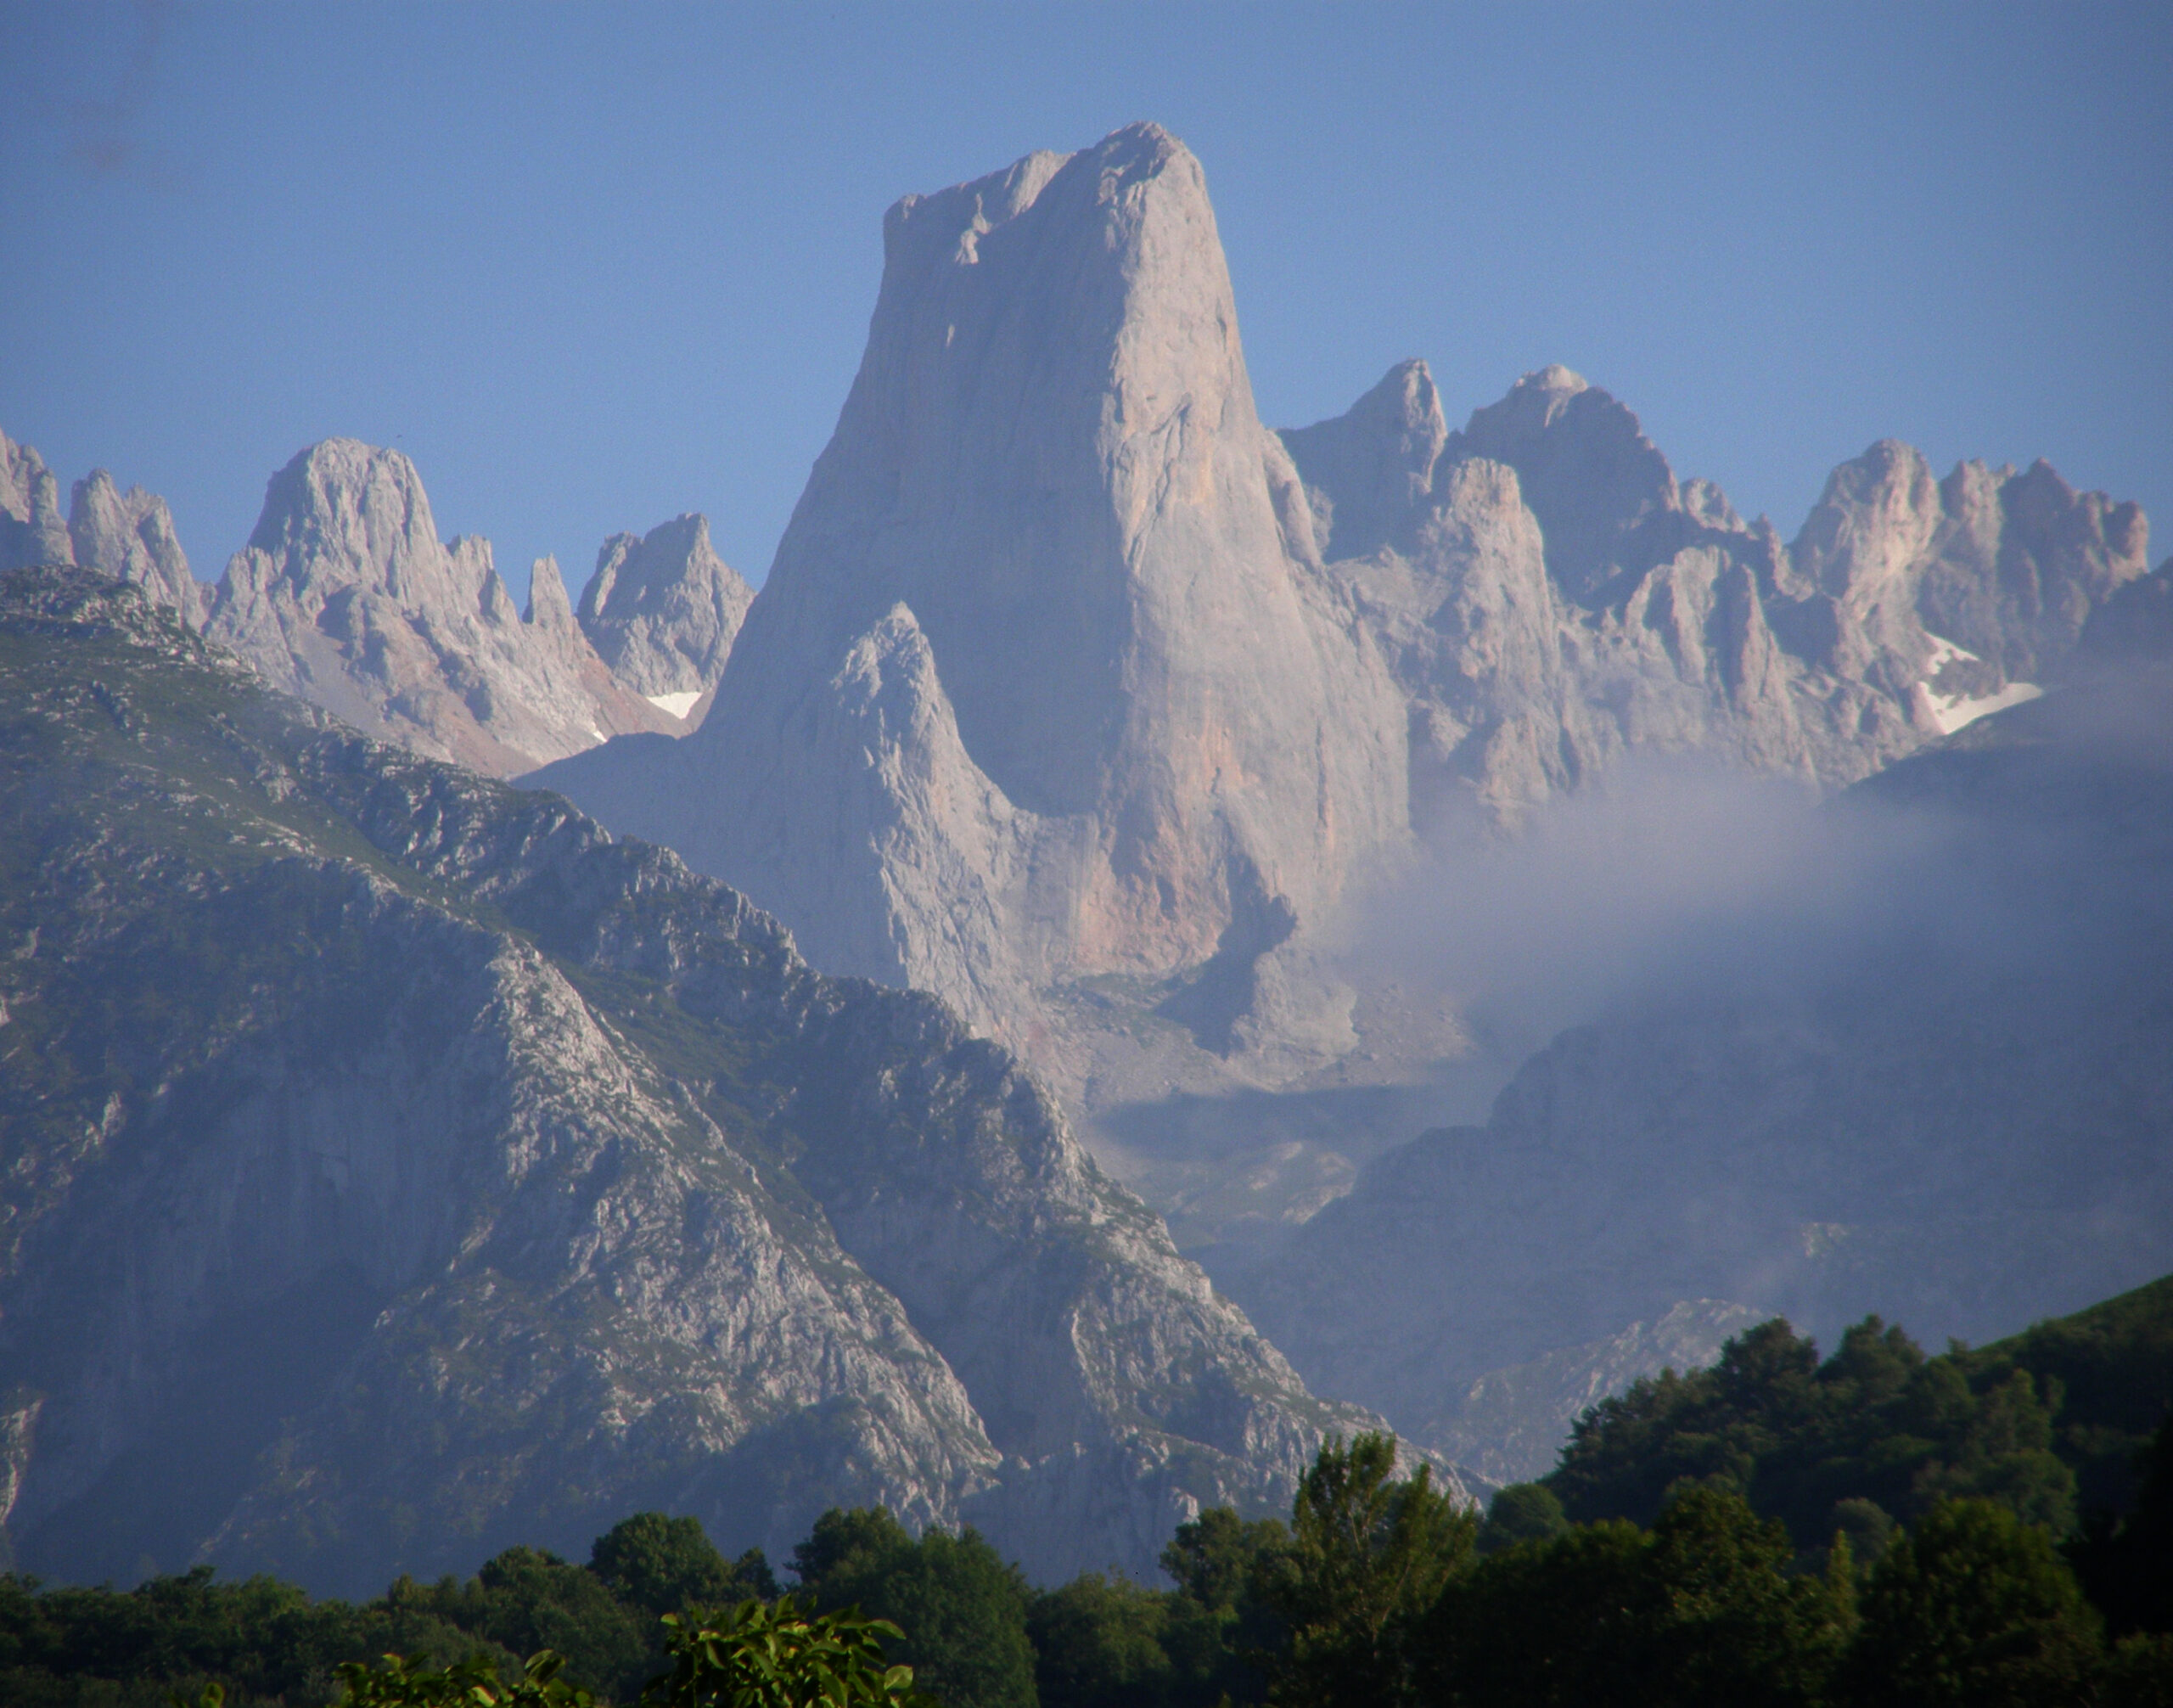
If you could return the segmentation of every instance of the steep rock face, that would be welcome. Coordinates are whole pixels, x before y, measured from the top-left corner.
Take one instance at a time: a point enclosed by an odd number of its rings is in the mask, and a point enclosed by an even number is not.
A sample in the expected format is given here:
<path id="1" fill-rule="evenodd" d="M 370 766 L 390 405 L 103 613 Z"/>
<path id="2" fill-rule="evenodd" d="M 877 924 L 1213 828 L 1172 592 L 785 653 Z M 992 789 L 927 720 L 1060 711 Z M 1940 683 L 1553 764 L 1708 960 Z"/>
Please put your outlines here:
<path id="1" fill-rule="evenodd" d="M 211 605 L 205 632 L 244 655 L 276 685 L 314 701 L 360 730 L 498 775 L 521 772 L 626 733 L 677 727 L 677 722 L 615 683 L 566 612 L 558 626 L 523 622 L 483 541 L 469 538 L 441 544 L 418 474 L 403 454 L 336 438 L 306 449 L 272 479 L 250 544 L 230 561 Z"/>
<path id="2" fill-rule="evenodd" d="M 1981 660 L 1992 673 L 1985 688 L 2055 678 L 2071 655 L 2091 612 L 2148 568 L 2148 526 L 2137 505 L 2114 503 L 2103 493 L 2077 493 L 2041 460 L 2023 473 L 1966 461 L 1940 481 L 1913 448 L 1887 440 L 1836 470 L 1790 551 L 1798 570 L 1896 652 L 1934 635 Z"/>
<path id="3" fill-rule="evenodd" d="M 58 570 L 0 582 L 0 1044 L 7 1215 L 0 1250 L 0 1391 L 8 1547 L 27 1568 L 87 1578 L 205 1559 L 357 1593 L 396 1572 L 458 1570 L 515 1539 L 569 1548 L 642 1504 L 696 1512 L 722 1540 L 785 1547 L 826 1504 L 883 1499 L 914 1521 L 973 1520 L 1041 1576 L 1118 1560 L 1143 1573 L 1174 1524 L 1210 1500 L 1275 1505 L 1326 1430 L 1365 1427 L 1368 1414 L 1313 1401 L 1276 1351 L 1174 1251 L 1159 1220 L 1094 1169 L 1039 1086 L 927 998 L 813 974 L 771 919 L 658 848 L 614 841 L 554 795 L 526 795 L 359 737 L 280 695 L 114 582 Z"/>
<path id="4" fill-rule="evenodd" d="M 15 443 L 0 432 L 0 570 L 37 565 L 78 565 L 130 582 L 157 603 L 176 610 L 190 626 L 200 626 L 209 605 L 210 590 L 193 578 L 165 500 L 138 487 L 121 493 L 109 472 L 100 469 L 74 484 L 67 521 L 61 521 L 57 482 L 34 448 Z"/>
<path id="5" fill-rule="evenodd" d="M 2078 649 L 2087 671 L 2154 659 L 2173 658 L 2173 559 L 2170 559 L 2152 573 L 2128 583 L 2092 615 L 2080 638 Z"/>
<path id="6" fill-rule="evenodd" d="M 1556 365 L 1521 378 L 1500 402 L 1475 410 L 1463 430 L 1447 437 L 1442 455 L 1451 464 L 1468 457 L 1485 457 L 1517 469 L 1524 497 L 1543 531 L 1550 576 L 1572 602 L 1592 610 L 1610 602 L 1625 578 L 1634 578 L 1673 558 L 1699 531 L 1666 460 L 1626 407 L 1564 366 Z"/>
<path id="7" fill-rule="evenodd" d="M 209 606 L 210 589 L 194 579 L 165 500 L 137 487 L 122 493 L 107 472 L 99 469 L 72 487 L 69 531 L 75 563 L 138 585 L 156 602 L 173 609 L 193 626 L 201 626 Z"/>
<path id="8" fill-rule="evenodd" d="M 1435 384 L 1423 361 L 1410 360 L 1397 364 L 1345 415 L 1280 435 L 1305 480 L 1317 546 L 1330 560 L 1363 557 L 1386 542 L 1420 508 L 1429 494 L 1449 434 Z"/>
<path id="9" fill-rule="evenodd" d="M 1162 972 L 1273 942 L 1233 943 L 1264 895 L 1303 919 L 1327 903 L 1356 860 L 1399 834 L 1405 817 L 1401 707 L 1341 592 L 1322 576 L 1294 472 L 1255 414 L 1226 271 L 1198 162 L 1165 132 L 1140 125 L 1076 155 L 1036 155 L 979 182 L 898 203 L 885 220 L 885 273 L 861 370 L 727 666 L 713 716 L 665 778 L 619 789 L 652 809 L 628 820 L 773 902 L 821 963 L 895 980 L 922 975 L 980 1020 L 1013 1019 L 1024 992 L 1062 973 Z M 867 681 L 864 660 L 892 655 L 912 629 L 913 699 L 956 753 L 910 752 L 874 764 L 833 685 Z M 913 947 L 952 930 L 952 892 L 988 896 L 994 931 L 957 926 L 1002 964 L 997 980 L 1020 995 L 992 1009 L 967 968 L 916 973 Z M 862 816 L 880 831 L 839 846 L 831 799 L 867 784 L 898 799 Z M 599 761 L 551 773 L 579 795 L 607 768 Z M 946 871 L 972 874 L 963 893 L 929 882 Z"/>
<path id="10" fill-rule="evenodd" d="M 689 513 L 653 529 L 646 536 L 615 535 L 601 548 L 593 576 L 583 591 L 578 615 L 581 628 L 619 682 L 691 726 L 699 722 L 706 699 L 720 679 L 754 593 L 745 581 L 719 558 L 710 541 L 706 518 Z"/>
<path id="11" fill-rule="evenodd" d="M 1487 1373 L 1472 1382 L 1449 1412 L 1420 1426 L 1417 1438 L 1467 1470 L 1498 1486 L 1536 1480 L 1553 1469 L 1580 1415 L 1603 1399 L 1624 1393 L 1634 1382 L 1671 1368 L 1680 1375 L 1717 1363 L 1727 1341 L 1763 1320 L 1763 1312 L 1726 1301 L 1680 1301 L 1651 1322 L 1636 1322 L 1604 1339 L 1553 1351 L 1524 1364 Z"/>
<path id="12" fill-rule="evenodd" d="M 1624 405 L 1559 366 L 1530 375 L 1450 433 L 1423 363 L 1404 362 L 1341 418 L 1285 434 L 1336 573 L 1352 590 L 1409 700 L 1412 798 L 1421 821 L 1470 800 L 1499 820 L 1603 771 L 1628 750 L 1704 751 L 1830 787 L 1851 783 L 1976 716 L 2034 693 L 2024 671 L 2058 672 L 2092 611 L 2143 569 L 2146 533 L 2137 508 L 2074 492 L 2042 464 L 2020 477 L 1965 464 L 1942 484 L 1907 447 L 1886 442 L 1837 471 L 1794 546 L 1785 550 L 1769 525 L 1746 526 L 1710 482 L 1681 481 Z"/>
<path id="13" fill-rule="evenodd" d="M 0 432 L 0 570 L 37 564 L 66 564 L 73 561 L 72 547 L 59 505 L 57 482 L 34 447 L 14 441 Z"/>

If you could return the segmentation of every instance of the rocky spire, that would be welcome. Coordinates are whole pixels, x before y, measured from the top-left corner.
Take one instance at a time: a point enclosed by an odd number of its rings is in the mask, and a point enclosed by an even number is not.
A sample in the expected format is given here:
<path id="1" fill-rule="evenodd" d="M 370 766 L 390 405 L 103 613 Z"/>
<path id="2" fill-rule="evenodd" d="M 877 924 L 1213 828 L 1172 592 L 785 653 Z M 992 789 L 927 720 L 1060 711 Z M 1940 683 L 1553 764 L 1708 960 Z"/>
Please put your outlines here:
<path id="1" fill-rule="evenodd" d="M 1569 598 L 1588 607 L 1604 602 L 1624 575 L 1637 576 L 1673 556 L 1694 529 L 1665 458 L 1642 432 L 1636 415 L 1615 399 L 1558 363 L 1524 376 L 1499 402 L 1476 410 L 1443 448 L 1446 460 L 1484 457 L 1516 469 L 1524 497 L 1541 526 L 1550 576 Z"/>
<path id="2" fill-rule="evenodd" d="M 1797 566 L 1818 588 L 1895 639 L 1961 649 L 1989 666 L 1992 685 L 2050 678 L 2072 654 L 2091 612 L 2148 570 L 2148 528 L 2140 507 L 2096 492 L 2078 492 L 2041 459 L 2024 473 L 1967 461 L 1938 480 L 1920 452 L 1888 439 L 1837 469 L 1789 551 Z"/>
<path id="3" fill-rule="evenodd" d="M 576 628 L 573 611 L 555 556 L 547 555 L 533 560 L 529 600 L 522 618 L 531 627 L 556 632 L 572 632 Z"/>
<path id="4" fill-rule="evenodd" d="M 272 479 L 249 548 L 232 559 L 212 604 L 206 633 L 246 655 L 275 684 L 313 700 L 365 732 L 491 773 L 512 775 L 604 741 L 609 734 L 665 728 L 668 720 L 614 683 L 575 625 L 553 565 L 532 598 L 542 622 L 524 623 L 483 540 L 469 537 L 441 543 L 420 475 L 403 453 L 336 438 L 304 450 Z"/>
<path id="5" fill-rule="evenodd" d="M 67 564 L 74 562 L 71 543 L 59 507 L 56 481 L 34 447 L 14 441 L 0 432 L 0 569 L 43 564 Z"/>
<path id="6" fill-rule="evenodd" d="M 1399 362 L 1344 415 L 1281 435 L 1303 479 L 1312 506 L 1315 535 L 1324 553 L 1332 559 L 1358 558 L 1375 549 L 1413 515 L 1433 491 L 1435 468 L 1449 435 L 1434 382 L 1424 361 L 1414 359 Z"/>
<path id="7" fill-rule="evenodd" d="M 583 592 L 579 613 L 580 626 L 620 682 L 675 716 L 688 716 L 720 678 L 755 593 L 715 552 L 705 516 L 688 513 L 639 536 L 626 533 L 613 536 L 599 551 L 595 571 Z"/>
<path id="8" fill-rule="evenodd" d="M 1307 919 L 1332 897 L 1353 861 L 1400 834 L 1405 816 L 1401 706 L 1350 614 L 1321 574 L 1295 471 L 1255 412 L 1227 271 L 1199 162 L 1168 132 L 1140 124 L 1075 155 L 1034 155 L 981 180 L 897 203 L 884 220 L 885 272 L 861 369 L 732 655 L 711 718 L 644 826 L 777 907 L 819 963 L 935 987 L 983 1017 L 1003 1007 L 996 993 L 1073 971 L 1164 971 L 1206 960 L 1256 891 Z M 856 701 L 879 728 L 842 716 L 840 690 L 879 656 L 905 671 L 925 731 L 957 733 L 949 756 L 900 750 L 896 765 L 868 772 L 869 756 L 913 736 L 886 721 L 884 697 Z M 991 900 L 985 922 L 958 914 L 932 874 L 965 867 Z"/>
<path id="9" fill-rule="evenodd" d="M 191 626 L 200 626 L 211 590 L 194 580 L 165 500 L 138 487 L 121 493 L 108 472 L 101 468 L 73 486 L 68 531 L 77 565 L 98 569 L 145 588 L 158 602 L 179 610 Z"/>

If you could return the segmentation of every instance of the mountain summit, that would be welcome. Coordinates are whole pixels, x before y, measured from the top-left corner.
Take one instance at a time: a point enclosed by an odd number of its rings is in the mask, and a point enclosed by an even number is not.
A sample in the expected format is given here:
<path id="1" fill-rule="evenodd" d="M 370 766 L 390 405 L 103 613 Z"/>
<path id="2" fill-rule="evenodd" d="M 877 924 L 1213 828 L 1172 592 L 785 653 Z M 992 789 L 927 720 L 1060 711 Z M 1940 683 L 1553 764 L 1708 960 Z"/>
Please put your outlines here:
<path id="1" fill-rule="evenodd" d="M 1034 154 L 985 178 L 896 204 L 884 220 L 885 272 L 861 369 L 733 651 L 709 722 L 682 752 L 648 750 L 671 776 L 608 778 L 629 756 L 595 756 L 546 776 L 767 897 L 822 964 L 935 990 L 985 1022 L 1014 1011 L 1019 992 L 1067 973 L 1164 974 L 1223 952 L 1249 960 L 1331 900 L 1356 859 L 1398 834 L 1405 817 L 1401 706 L 1369 643 L 1323 573 L 1295 469 L 1255 411 L 1226 267 L 1199 161 L 1159 126 L 1133 125 L 1076 155 Z"/>
<path id="2" fill-rule="evenodd" d="M 581 750 L 612 733 L 665 729 L 676 722 L 616 683 L 572 621 L 548 621 L 566 603 L 553 564 L 537 578 L 542 595 L 525 622 L 492 562 L 488 542 L 469 537 L 441 543 L 418 470 L 403 453 L 334 438 L 304 450 L 272 479 L 250 545 L 230 561 L 205 623 L 207 636 L 244 655 L 276 685 L 316 701 L 362 731 L 488 772 L 503 773 Z"/>

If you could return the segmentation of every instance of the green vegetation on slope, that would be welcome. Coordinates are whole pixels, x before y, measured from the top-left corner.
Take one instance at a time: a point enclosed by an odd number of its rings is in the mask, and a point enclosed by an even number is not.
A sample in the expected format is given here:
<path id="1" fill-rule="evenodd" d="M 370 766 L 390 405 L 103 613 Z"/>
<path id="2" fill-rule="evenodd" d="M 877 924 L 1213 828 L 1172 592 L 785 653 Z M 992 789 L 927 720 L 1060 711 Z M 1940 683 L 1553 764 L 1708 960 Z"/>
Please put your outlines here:
<path id="1" fill-rule="evenodd" d="M 1777 1319 L 1731 1340 L 1715 1367 L 1685 1376 L 1664 1372 L 1587 1412 L 1546 1485 L 1572 1521 L 1620 1518 L 1650 1524 L 1673 1489 L 1689 1484 L 1734 1488 L 1761 1514 L 1782 1520 L 1799 1551 L 1823 1548 L 1837 1531 L 1849 1536 L 1858 1553 L 1875 1553 L 1899 1523 L 1912 1523 L 1944 1497 L 1982 1496 L 2057 1536 L 2068 1535 L 2082 1515 L 2131 1505 L 2137 1457 L 2173 1403 L 2173 1277 L 2067 1318 L 2045 1323 L 1988 1347 L 1929 1357 L 1901 1330 L 1872 1318 L 1850 1329 L 1822 1363 L 1813 1343 Z"/>
<path id="2" fill-rule="evenodd" d="M 691 1521 L 644 1514 L 599 1538 L 585 1568 L 524 1548 L 506 1551 L 467 1583 L 401 1583 L 366 1606 L 317 1601 L 267 1579 L 217 1587 L 205 1570 L 121 1593 L 0 1580 L 0 1700 L 44 1708 L 148 1708 L 176 1687 L 203 1702 L 216 1683 L 231 1708 L 338 1701 L 418 1708 L 596 1696 L 674 1703 L 824 1701 L 814 1656 L 851 1668 L 868 1701 L 925 1699 L 953 1708 L 1195 1708 L 1262 1702 L 1286 1708 L 1487 1708 L 1770 1703 L 1790 1708 L 1890 1708 L 1934 1704 L 2138 1708 L 2173 1698 L 2173 1610 L 2158 1602 L 2134 1630 L 2088 1598 L 2047 1531 L 1991 1499 L 1940 1497 L 1867 1565 L 1841 1539 L 1806 1572 L 1783 1525 L 1724 1486 L 1678 1486 L 1648 1528 L 1614 1518 L 1485 1548 L 1479 1525 L 1442 1499 L 1424 1471 L 1399 1480 L 1389 1437 L 1323 1447 L 1285 1525 L 1217 1509 L 1181 1527 L 1164 1560 L 1176 1587 L 1159 1592 L 1092 1574 L 1036 1595 L 972 1532 L 910 1537 L 882 1508 L 827 1513 L 795 1554 L 804 1593 L 780 1599 L 759 1555 L 727 1564 Z M 2115 1533 L 2130 1545 L 2108 1579 L 2131 1591 L 2173 1582 L 2173 1548 L 2165 1525 Z M 2137 1512 L 2173 1510 L 2173 1423 L 2159 1430 Z M 888 1613 L 891 1626 L 854 1626 L 862 1611 Z M 521 1692 L 525 1674 L 558 1693 Z M 511 1694 L 474 1694 L 494 1677 Z"/>

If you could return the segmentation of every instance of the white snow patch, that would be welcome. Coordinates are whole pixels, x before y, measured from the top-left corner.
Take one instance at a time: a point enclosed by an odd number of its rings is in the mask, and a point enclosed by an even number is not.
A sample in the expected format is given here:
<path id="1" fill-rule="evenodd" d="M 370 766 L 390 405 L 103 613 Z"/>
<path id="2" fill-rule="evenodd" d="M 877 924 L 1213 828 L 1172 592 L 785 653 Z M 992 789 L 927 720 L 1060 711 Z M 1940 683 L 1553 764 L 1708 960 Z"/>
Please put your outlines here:
<path id="1" fill-rule="evenodd" d="M 1974 699 L 1957 695 L 1941 695 L 1925 685 L 1923 689 L 1933 718 L 1943 734 L 1951 734 L 1985 716 L 2041 697 L 2044 689 L 2035 683 L 2013 682 L 1990 695 Z M 1926 632 L 1933 649 L 1925 668 L 1927 677 L 1934 677 L 1949 661 L 1979 662 L 1978 656 L 1949 640 Z"/>
<path id="2" fill-rule="evenodd" d="M 2044 691 L 2038 684 L 2013 682 L 1991 695 L 1975 699 L 1948 698 L 1929 694 L 1934 718 L 1944 734 L 1951 734 L 1983 716 L 2041 697 Z"/>
<path id="3" fill-rule="evenodd" d="M 701 697 L 700 689 L 644 696 L 651 704 L 675 718 L 684 719 Z"/>
<path id="4" fill-rule="evenodd" d="M 604 732 L 592 723 L 588 728 L 588 733 L 594 742 L 600 744 L 605 742 L 608 739 Z"/>
<path id="5" fill-rule="evenodd" d="M 1946 638 L 1932 634 L 1927 630 L 1926 638 L 1932 644 L 1932 653 L 1925 666 L 1925 674 L 1928 678 L 1936 675 L 1950 661 L 1979 662 L 1979 656 Z"/>

